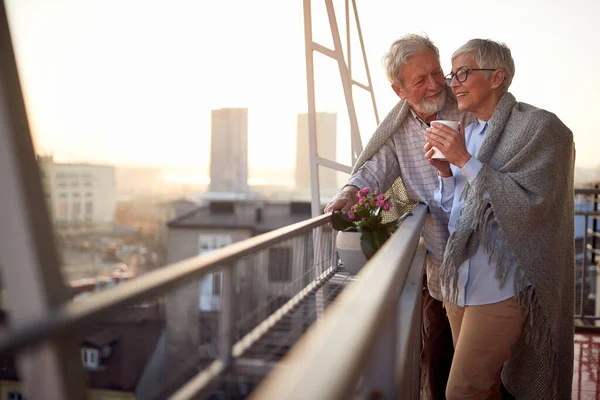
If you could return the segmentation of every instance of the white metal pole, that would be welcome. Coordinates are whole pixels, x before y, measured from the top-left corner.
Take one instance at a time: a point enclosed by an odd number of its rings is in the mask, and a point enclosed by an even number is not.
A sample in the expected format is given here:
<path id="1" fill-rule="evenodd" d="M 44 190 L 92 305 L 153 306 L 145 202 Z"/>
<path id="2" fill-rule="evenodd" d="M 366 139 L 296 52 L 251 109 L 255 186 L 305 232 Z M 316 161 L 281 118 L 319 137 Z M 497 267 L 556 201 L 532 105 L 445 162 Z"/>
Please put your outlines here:
<path id="1" fill-rule="evenodd" d="M 321 214 L 320 207 L 320 194 L 317 155 L 317 139 L 316 116 L 315 94 L 314 81 L 314 64 L 313 51 L 312 28 L 311 0 L 304 0 L 304 20 L 306 65 L 308 112 L 307 117 L 309 140 L 309 152 L 311 180 L 312 208 L 312 216 L 315 217 Z"/>
<path id="2" fill-rule="evenodd" d="M 352 163 L 353 165 L 362 151 L 363 150 L 360 135 L 353 98 L 351 79 L 344 59 L 338 27 L 332 0 L 325 0 L 331 32 L 333 37 L 335 57 L 337 61 L 343 88 L 351 129 L 352 155 Z"/>
<path id="3" fill-rule="evenodd" d="M 366 53 L 361 27 L 356 4 L 356 0 L 352 0 L 353 9 L 357 28 L 357 32 L 359 37 L 363 59 L 367 77 L 368 87 L 367 91 L 369 91 L 371 95 L 372 104 L 377 126 L 380 122 L 377 109 L 373 86 L 369 68 Z"/>

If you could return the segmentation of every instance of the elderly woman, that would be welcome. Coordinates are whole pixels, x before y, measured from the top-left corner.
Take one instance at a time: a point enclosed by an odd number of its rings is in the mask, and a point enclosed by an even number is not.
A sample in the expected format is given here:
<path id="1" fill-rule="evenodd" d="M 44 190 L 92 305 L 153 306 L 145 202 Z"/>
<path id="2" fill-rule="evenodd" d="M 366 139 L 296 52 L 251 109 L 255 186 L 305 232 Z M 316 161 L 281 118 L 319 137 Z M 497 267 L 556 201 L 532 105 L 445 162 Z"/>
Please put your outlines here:
<path id="1" fill-rule="evenodd" d="M 477 121 L 456 131 L 436 122 L 426 130 L 425 156 L 438 171 L 439 186 L 434 196 L 449 215 L 449 239 L 439 273 L 455 346 L 455 354 L 446 391 L 447 399 L 481 399 L 500 398 L 500 382 L 518 399 L 570 399 L 571 393 L 573 358 L 574 215 L 573 182 L 574 145 L 572 132 L 552 113 L 517 101 L 508 91 L 516 68 L 507 45 L 488 40 L 474 39 L 459 48 L 452 56 L 452 73 L 446 77 L 457 100 L 459 111 L 472 111 L 477 117 Z M 446 161 L 432 158 L 436 146 L 446 156 Z"/>

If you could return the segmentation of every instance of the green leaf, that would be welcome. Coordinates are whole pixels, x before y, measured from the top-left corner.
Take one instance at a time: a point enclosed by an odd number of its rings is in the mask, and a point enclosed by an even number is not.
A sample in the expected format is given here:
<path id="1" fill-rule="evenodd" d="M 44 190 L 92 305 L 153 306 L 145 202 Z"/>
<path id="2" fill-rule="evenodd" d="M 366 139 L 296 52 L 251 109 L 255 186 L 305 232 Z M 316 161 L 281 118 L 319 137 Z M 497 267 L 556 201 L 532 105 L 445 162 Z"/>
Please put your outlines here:
<path id="1" fill-rule="evenodd" d="M 374 255 L 376 251 L 380 249 L 389 237 L 388 232 L 384 229 L 378 229 L 376 230 L 367 232 L 363 231 L 361 238 L 361 247 L 366 258 L 369 259 Z"/>
<path id="2" fill-rule="evenodd" d="M 391 221 L 380 225 L 383 230 L 385 230 L 390 236 L 398 227 L 398 220 L 394 220 L 396 221 Z"/>
<path id="3" fill-rule="evenodd" d="M 398 222 L 398 220 L 394 220 L 386 223 L 381 224 L 381 226 L 386 228 L 391 227 L 397 226 Z"/>
<path id="4" fill-rule="evenodd" d="M 333 229 L 340 231 L 352 231 L 348 228 L 355 228 L 355 224 L 344 214 L 339 211 L 334 211 L 331 217 L 331 221 Z"/>
<path id="5" fill-rule="evenodd" d="M 366 258 L 368 260 L 373 256 L 378 248 L 376 245 L 375 233 L 370 231 L 363 231 L 361 237 L 361 247 Z"/>

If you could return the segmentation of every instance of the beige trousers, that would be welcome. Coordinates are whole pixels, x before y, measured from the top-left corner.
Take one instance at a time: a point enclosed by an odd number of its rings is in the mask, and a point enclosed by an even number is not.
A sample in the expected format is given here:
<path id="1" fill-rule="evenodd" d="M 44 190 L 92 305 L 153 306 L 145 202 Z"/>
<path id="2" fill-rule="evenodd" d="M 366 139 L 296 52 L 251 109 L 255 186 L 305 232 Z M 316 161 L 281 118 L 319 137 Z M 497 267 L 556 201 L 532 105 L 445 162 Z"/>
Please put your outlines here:
<path id="1" fill-rule="evenodd" d="M 446 389 L 446 396 L 448 400 L 461 399 L 500 399 L 500 374 L 503 363 L 509 358 L 511 349 L 522 334 L 525 320 L 525 311 L 519 307 L 514 297 L 497 303 L 476 306 L 456 307 L 447 315 L 451 326 L 455 352 Z"/>

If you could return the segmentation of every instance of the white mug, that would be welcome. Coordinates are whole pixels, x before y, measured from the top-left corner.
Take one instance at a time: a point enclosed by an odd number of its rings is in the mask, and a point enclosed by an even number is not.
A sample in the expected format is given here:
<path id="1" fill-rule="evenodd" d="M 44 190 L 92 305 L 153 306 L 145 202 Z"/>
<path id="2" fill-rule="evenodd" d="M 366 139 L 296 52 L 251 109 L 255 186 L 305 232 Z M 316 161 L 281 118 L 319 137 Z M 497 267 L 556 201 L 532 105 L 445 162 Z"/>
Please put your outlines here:
<path id="1" fill-rule="evenodd" d="M 459 126 L 457 121 L 443 120 L 436 120 L 431 122 L 433 122 L 443 124 L 458 132 L 459 130 Z M 436 147 L 432 147 L 434 153 L 432 157 L 434 159 L 446 160 L 446 158 L 444 154 L 438 149 Z"/>

